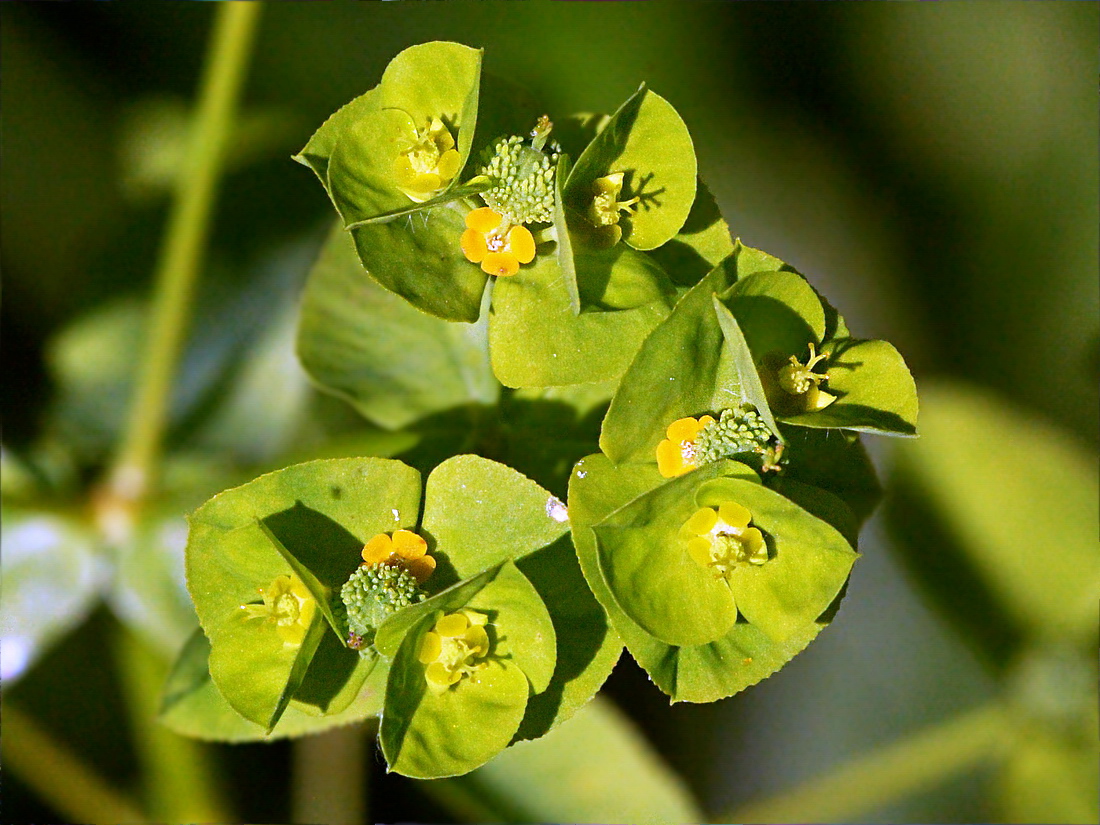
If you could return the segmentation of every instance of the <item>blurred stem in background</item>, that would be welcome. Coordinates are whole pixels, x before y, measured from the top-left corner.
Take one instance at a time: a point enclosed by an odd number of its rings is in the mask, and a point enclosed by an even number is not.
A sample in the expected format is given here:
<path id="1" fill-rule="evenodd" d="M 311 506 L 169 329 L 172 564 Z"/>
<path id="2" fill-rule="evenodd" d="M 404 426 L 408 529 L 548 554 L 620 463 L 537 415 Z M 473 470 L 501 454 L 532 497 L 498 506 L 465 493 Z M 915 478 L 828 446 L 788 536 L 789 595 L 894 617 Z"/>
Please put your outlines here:
<path id="1" fill-rule="evenodd" d="M 957 716 L 872 752 L 858 757 L 825 774 L 815 777 L 775 798 L 758 801 L 726 813 L 717 821 L 730 822 L 832 822 L 857 821 L 884 805 L 952 778 L 999 753 L 1008 739 L 1009 730 L 1003 707 L 998 703 L 991 703 Z"/>
<path id="2" fill-rule="evenodd" d="M 200 88 L 197 111 L 183 168 L 177 177 L 172 210 L 157 264 L 153 307 L 149 326 L 150 337 L 122 443 L 108 479 L 107 493 L 99 511 L 101 525 L 110 540 L 133 523 L 134 510 L 152 487 L 164 436 L 169 398 L 190 314 L 193 293 L 209 231 L 209 220 L 226 154 L 226 148 L 245 75 L 256 26 L 262 3 L 227 3 L 218 5 L 212 40 Z"/>

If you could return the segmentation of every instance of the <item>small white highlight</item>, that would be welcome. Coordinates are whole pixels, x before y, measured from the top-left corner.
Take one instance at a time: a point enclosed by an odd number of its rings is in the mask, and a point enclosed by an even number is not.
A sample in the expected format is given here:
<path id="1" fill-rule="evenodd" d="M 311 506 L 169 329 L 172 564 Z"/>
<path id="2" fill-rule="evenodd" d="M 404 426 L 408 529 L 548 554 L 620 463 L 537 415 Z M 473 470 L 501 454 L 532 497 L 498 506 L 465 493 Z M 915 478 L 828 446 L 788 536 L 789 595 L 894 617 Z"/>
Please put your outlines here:
<path id="1" fill-rule="evenodd" d="M 586 477 L 587 473 L 586 471 L 582 470 L 578 470 L 577 473 L 577 477 L 582 479 Z"/>
<path id="2" fill-rule="evenodd" d="M 399 522 L 400 520 L 399 513 L 398 509 L 395 508 L 390 510 L 393 516 L 395 522 Z"/>
<path id="3" fill-rule="evenodd" d="M 558 498 L 551 496 L 546 503 L 546 513 L 548 517 L 560 523 L 565 523 L 568 519 L 568 514 L 566 506 Z"/>

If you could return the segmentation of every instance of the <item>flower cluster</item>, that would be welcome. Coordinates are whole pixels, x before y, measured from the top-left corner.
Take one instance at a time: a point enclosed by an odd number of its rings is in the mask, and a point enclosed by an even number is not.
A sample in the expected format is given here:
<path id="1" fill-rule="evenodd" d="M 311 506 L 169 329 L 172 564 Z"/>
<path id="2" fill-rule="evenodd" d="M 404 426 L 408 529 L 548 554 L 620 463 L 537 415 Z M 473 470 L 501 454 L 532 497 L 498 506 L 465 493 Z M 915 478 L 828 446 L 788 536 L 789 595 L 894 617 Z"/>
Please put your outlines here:
<path id="1" fill-rule="evenodd" d="M 442 616 L 435 624 L 433 629 L 423 636 L 418 654 L 419 662 L 425 665 L 425 678 L 431 691 L 436 694 L 442 694 L 461 680 L 486 666 L 486 658 L 489 652 L 489 638 L 485 628 L 487 616 L 474 611 L 464 610 Z"/>
<path id="2" fill-rule="evenodd" d="M 685 540 L 688 555 L 699 565 L 714 570 L 717 576 L 728 580 L 738 566 L 746 564 L 761 565 L 768 561 L 768 554 L 763 535 L 759 529 L 750 526 L 751 514 L 747 508 L 735 502 L 725 502 L 717 508 L 705 507 L 698 510 L 681 526 L 680 535 Z"/>
<path id="3" fill-rule="evenodd" d="M 398 187 L 414 202 L 420 203 L 432 197 L 445 187 L 459 171 L 461 164 L 461 157 L 455 146 L 455 139 L 439 118 L 433 118 L 422 132 L 411 126 L 411 134 L 399 138 L 399 145 L 404 146 L 394 161 L 393 170 Z"/>
<path id="4" fill-rule="evenodd" d="M 489 207 L 513 224 L 547 223 L 553 220 L 555 197 L 554 177 L 558 156 L 557 146 L 551 146 L 549 152 L 542 151 L 552 124 L 544 115 L 532 133 L 532 145 L 526 145 L 522 136 L 513 136 L 498 140 L 493 148 L 493 153 L 481 173 L 493 182 L 493 187 L 480 196 Z"/>
<path id="5" fill-rule="evenodd" d="M 769 400 L 778 411 L 790 414 L 819 411 L 836 401 L 836 397 L 820 388 L 821 384 L 828 381 L 828 373 L 817 373 L 813 371 L 815 366 L 826 359 L 826 353 L 816 353 L 812 341 L 809 345 L 809 357 L 805 365 L 794 355 L 789 356 L 789 361 L 775 370 L 774 383 L 769 394 Z"/>
<path id="6" fill-rule="evenodd" d="M 296 647 L 301 645 L 316 610 L 316 601 L 298 577 L 292 574 L 278 576 L 265 588 L 258 588 L 263 600 L 262 604 L 251 604 L 241 605 L 248 619 L 262 619 L 275 626 L 275 630 L 286 646 Z"/>
<path id="7" fill-rule="evenodd" d="M 623 186 L 624 172 L 617 172 L 595 180 L 592 185 L 593 199 L 585 215 L 595 228 L 597 236 L 603 245 L 612 246 L 622 238 L 622 229 L 619 222 L 623 214 L 632 215 L 640 198 L 634 197 L 624 201 L 618 201 Z"/>
<path id="8" fill-rule="evenodd" d="M 532 234 L 525 226 L 509 224 L 501 214 L 488 207 L 482 207 L 469 212 L 465 221 L 467 228 L 461 236 L 460 245 L 467 260 L 481 264 L 482 270 L 488 274 L 500 277 L 516 275 L 521 264 L 529 263 L 535 256 L 535 243 Z"/>

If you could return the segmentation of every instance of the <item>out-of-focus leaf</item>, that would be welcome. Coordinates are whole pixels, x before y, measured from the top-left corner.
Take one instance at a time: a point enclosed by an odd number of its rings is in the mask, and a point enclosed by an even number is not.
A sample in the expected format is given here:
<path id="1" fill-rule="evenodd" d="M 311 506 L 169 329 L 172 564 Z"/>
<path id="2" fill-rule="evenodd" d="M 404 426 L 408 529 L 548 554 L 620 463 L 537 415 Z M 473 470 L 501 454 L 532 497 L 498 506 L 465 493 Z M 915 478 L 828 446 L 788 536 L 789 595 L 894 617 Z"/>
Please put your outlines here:
<path id="1" fill-rule="evenodd" d="M 424 313 L 374 282 L 362 268 L 349 235 L 337 226 L 332 232 L 312 272 L 304 294 L 298 338 L 298 353 L 307 370 L 322 387 L 344 398 L 372 422 L 396 430 L 433 413 L 465 404 L 494 404 L 500 389 L 489 368 L 485 318 L 475 325 L 447 322 Z"/>
<path id="2" fill-rule="evenodd" d="M 703 821 L 704 817 L 682 782 L 612 704 L 597 698 L 577 713 L 571 721 L 536 741 L 517 744 L 468 776 L 429 783 L 427 791 L 443 800 L 470 797 L 488 803 L 500 821 L 597 823 L 602 822 L 679 823 Z"/>
<path id="3" fill-rule="evenodd" d="M 1011 400 L 956 384 L 938 384 L 923 390 L 922 437 L 898 447 L 897 480 L 910 497 L 896 496 L 892 509 L 899 532 L 899 548 L 935 599 L 970 630 L 982 635 L 1073 639 L 1085 645 L 1096 641 L 1096 607 L 1100 592 L 1100 556 L 1097 551 L 1096 526 L 1100 517 L 1100 482 L 1088 449 L 1050 426 L 1013 407 Z M 942 534 L 955 545 L 949 556 L 932 538 Z"/>
<path id="4" fill-rule="evenodd" d="M 0 634 L 2 678 L 12 684 L 56 640 L 83 620 L 93 606 L 107 578 L 108 566 L 98 551 L 98 542 L 90 527 L 65 514 L 16 508 L 5 505 L 0 519 L 3 523 L 3 551 L 0 557 L 3 585 L 0 600 Z"/>

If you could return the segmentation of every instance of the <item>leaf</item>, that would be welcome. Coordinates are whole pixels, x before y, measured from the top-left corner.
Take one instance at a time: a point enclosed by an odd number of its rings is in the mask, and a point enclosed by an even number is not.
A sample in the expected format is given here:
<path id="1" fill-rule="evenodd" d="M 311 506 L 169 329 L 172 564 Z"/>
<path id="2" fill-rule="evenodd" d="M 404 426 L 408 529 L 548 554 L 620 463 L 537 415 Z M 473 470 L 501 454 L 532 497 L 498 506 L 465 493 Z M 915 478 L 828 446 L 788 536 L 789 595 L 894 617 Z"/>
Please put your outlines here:
<path id="1" fill-rule="evenodd" d="M 892 345 L 884 341 L 870 340 L 842 339 L 830 342 L 824 350 L 829 354 L 827 391 L 837 396 L 837 401 L 819 411 L 783 417 L 784 422 L 801 426 L 840 428 L 889 435 L 915 436 L 918 406 L 915 383 L 902 357 Z"/>
<path id="2" fill-rule="evenodd" d="M 561 270 L 554 256 L 542 254 L 530 265 L 522 267 L 517 275 L 494 282 L 489 329 L 491 363 L 498 380 L 508 387 L 535 387 L 590 383 L 617 378 L 624 370 L 645 336 L 668 314 L 669 308 L 664 300 L 655 300 L 638 307 L 614 312 L 584 312 L 574 315 Z M 578 278 L 585 277 L 578 263 Z"/>
<path id="3" fill-rule="evenodd" d="M 737 321 L 717 296 L 712 296 L 713 306 L 723 333 L 739 392 L 738 403 L 753 405 L 762 419 L 777 437 L 781 438 L 778 427 L 772 414 L 751 352 Z"/>
<path id="4" fill-rule="evenodd" d="M 425 210 L 384 223 L 368 224 L 351 230 L 360 259 L 370 276 L 387 289 L 402 297 L 424 312 L 446 320 L 472 323 L 477 320 L 487 276 L 478 266 L 467 261 L 460 247 L 460 238 L 465 229 L 465 217 L 469 210 L 459 202 L 452 202 Z"/>
<path id="5" fill-rule="evenodd" d="M 482 572 L 510 559 L 516 559 L 553 543 L 568 530 L 567 520 L 561 513 L 561 504 L 539 485 L 505 465 L 475 455 L 461 455 L 447 460 L 433 470 L 426 483 L 423 533 L 435 543 L 431 550 L 439 566 L 432 577 L 432 587 L 444 587 Z"/>
<path id="6" fill-rule="evenodd" d="M 453 186 L 440 195 L 428 199 L 419 203 L 411 202 L 370 218 L 354 221 L 346 225 L 344 229 L 348 230 L 375 223 L 387 222 L 457 200 L 468 198 L 486 191 L 492 187 L 491 181 L 484 177 L 480 177 L 463 184 Z"/>
<path id="7" fill-rule="evenodd" d="M 942 383 L 923 388 L 922 437 L 897 447 L 897 479 L 901 491 L 890 507 L 904 558 L 939 606 L 1003 663 L 1026 638 L 1071 640 L 1084 646 L 1096 645 L 1096 604 L 1100 593 L 1100 557 L 1096 552 L 1096 526 L 1100 513 L 1100 483 L 1091 449 L 1013 403 L 1012 399 L 958 383 Z M 951 554 L 927 552 L 930 546 L 946 546 Z"/>
<path id="8" fill-rule="evenodd" d="M 613 462 L 655 461 L 655 450 L 670 423 L 685 416 L 694 416 L 729 405 L 734 399 L 718 389 L 728 357 L 721 330 L 711 304 L 712 296 L 728 287 L 735 279 L 734 258 L 717 267 L 681 299 L 668 317 L 647 337 L 635 356 L 622 380 L 603 423 L 599 446 Z"/>
<path id="9" fill-rule="evenodd" d="M 306 145 L 293 159 L 313 170 L 331 197 L 331 192 L 328 181 L 328 167 L 331 156 L 341 136 L 348 127 L 366 114 L 377 110 L 379 93 L 377 86 L 343 106 L 327 119 L 308 141 Z"/>
<path id="10" fill-rule="evenodd" d="M 218 691 L 210 677 L 207 663 L 210 653 L 210 643 L 200 629 L 196 629 L 182 650 L 165 685 L 159 717 L 159 721 L 178 733 L 200 739 L 231 742 L 267 741 L 319 732 L 338 726 L 357 722 L 381 712 L 389 663 L 381 662 L 370 673 L 351 703 L 342 712 L 321 716 L 305 711 L 293 699 L 270 734 L 265 734 L 263 727 L 247 720 L 233 709 Z"/>
<path id="11" fill-rule="evenodd" d="M 738 613 L 729 585 L 691 558 L 679 533 L 681 527 L 699 509 L 694 496 L 699 486 L 729 469 L 729 462 L 716 462 L 665 483 L 638 497 L 593 526 L 597 542 L 599 567 L 611 593 L 624 612 L 649 634 L 670 645 L 690 645 L 706 643 L 725 635 L 736 621 Z"/>
<path id="12" fill-rule="evenodd" d="M 336 459 L 291 466 L 214 497 L 193 514 L 186 555 L 188 584 L 201 625 L 211 641 L 210 674 L 227 701 L 246 718 L 269 729 L 301 681 L 326 623 L 317 613 L 301 648 L 285 645 L 273 626 L 262 618 L 249 619 L 241 606 L 259 601 L 259 590 L 270 586 L 276 577 L 294 572 L 267 534 L 272 534 L 326 589 L 337 590 L 359 563 L 359 552 L 365 542 L 376 534 L 415 525 L 420 493 L 419 473 L 401 463 L 382 459 Z M 354 672 L 333 669 L 329 676 L 351 678 Z M 344 651 L 351 661 L 358 653 Z M 331 692 L 338 692 L 341 685 L 330 685 Z"/>
<path id="13" fill-rule="evenodd" d="M 7 685 L 13 684 L 54 642 L 83 621 L 89 613 L 107 580 L 109 569 L 99 551 L 97 539 L 89 527 L 66 515 L 4 504 L 2 513 L 3 531 L 3 552 L 0 556 L 3 584 L 0 615 L 0 643 L 3 649 L 2 676 Z"/>
<path id="14" fill-rule="evenodd" d="M 671 240 L 650 253 L 678 287 L 690 287 L 695 285 L 721 262 L 735 251 L 728 224 L 723 219 L 713 196 L 702 180 L 697 179 L 695 199 L 685 223 Z"/>
<path id="15" fill-rule="evenodd" d="M 399 141 L 412 139 L 435 119 L 441 120 L 455 140 L 460 157 L 459 171 L 464 167 L 471 148 L 477 115 L 481 52 L 455 43 L 432 42 L 411 47 L 398 54 L 389 64 L 378 87 L 377 108 L 363 112 L 353 121 L 345 122 L 328 160 L 327 177 L 332 198 L 346 225 L 389 217 L 409 211 L 411 198 L 398 189 L 393 177 L 393 166 L 402 148 Z"/>
<path id="16" fill-rule="evenodd" d="M 653 464 L 612 464 L 604 455 L 588 456 L 577 464 L 570 482 L 570 515 L 573 539 L 581 567 L 592 590 L 631 653 L 654 681 L 673 701 L 710 702 L 729 696 L 767 677 L 782 667 L 812 640 L 828 620 L 828 613 L 780 643 L 770 639 L 759 629 L 745 622 L 737 622 L 727 635 L 710 644 L 688 647 L 670 646 L 653 637 L 629 618 L 616 603 L 599 572 L 597 542 L 591 526 L 627 503 L 664 482 Z"/>
<path id="17" fill-rule="evenodd" d="M 768 355 L 777 354 L 785 361 L 788 355 L 795 354 L 804 357 L 809 343 L 820 346 L 826 331 L 825 313 L 817 294 L 801 275 L 788 271 L 757 272 L 740 279 L 723 298 L 726 306 L 737 320 L 757 364 L 762 364 Z"/>
<path id="18" fill-rule="evenodd" d="M 546 687 L 554 668 L 555 639 L 552 622 L 537 592 L 512 563 L 505 563 L 493 578 L 464 603 L 458 603 L 455 588 L 414 607 L 421 617 L 404 638 L 392 664 L 379 740 L 391 770 L 416 778 L 433 778 L 463 774 L 481 765 L 509 744 L 522 719 L 530 687 L 536 692 Z M 418 659 L 423 639 L 439 616 L 463 607 L 487 616 L 491 645 L 487 665 L 438 695 L 427 689 L 425 666 Z"/>
<path id="19" fill-rule="evenodd" d="M 671 823 L 698 822 L 704 819 L 683 782 L 664 762 L 629 720 L 608 701 L 597 697 L 569 722 L 538 741 L 517 744 L 468 776 L 431 783 L 425 788 L 429 794 L 459 793 L 480 800 L 489 800 L 502 822 L 606 822 Z"/>
<path id="20" fill-rule="evenodd" d="M 476 325 L 451 323 L 426 314 L 380 286 L 363 271 L 349 235 L 335 227 L 311 273 L 303 296 L 297 348 L 305 369 L 323 388 L 344 398 L 369 420 L 383 427 L 399 429 L 435 413 L 467 404 L 495 404 L 500 389 L 489 368 L 486 328 L 487 319 Z"/>
<path id="21" fill-rule="evenodd" d="M 623 198 L 640 197 L 635 213 L 621 218 L 625 242 L 636 249 L 647 250 L 658 247 L 675 236 L 684 224 L 695 198 L 696 182 L 696 161 L 692 142 L 686 126 L 675 110 L 665 99 L 646 89 L 643 85 L 612 117 L 610 121 L 579 157 L 565 187 L 566 200 L 580 215 L 585 212 L 591 199 L 592 184 L 596 179 L 618 172 L 626 173 Z"/>
<path id="22" fill-rule="evenodd" d="M 860 525 L 868 518 L 883 495 L 874 467 L 858 434 L 834 430 L 826 430 L 787 426 L 780 424 L 787 445 L 784 454 L 786 461 L 781 480 L 799 482 L 821 489 L 838 497 L 849 507 Z"/>
<path id="23" fill-rule="evenodd" d="M 581 301 L 572 245 L 563 200 L 562 188 L 569 171 L 569 156 L 563 153 L 559 157 L 554 176 L 555 196 L 553 219 L 553 231 L 556 244 L 555 252 L 573 312 L 576 316 L 581 310 Z"/>

